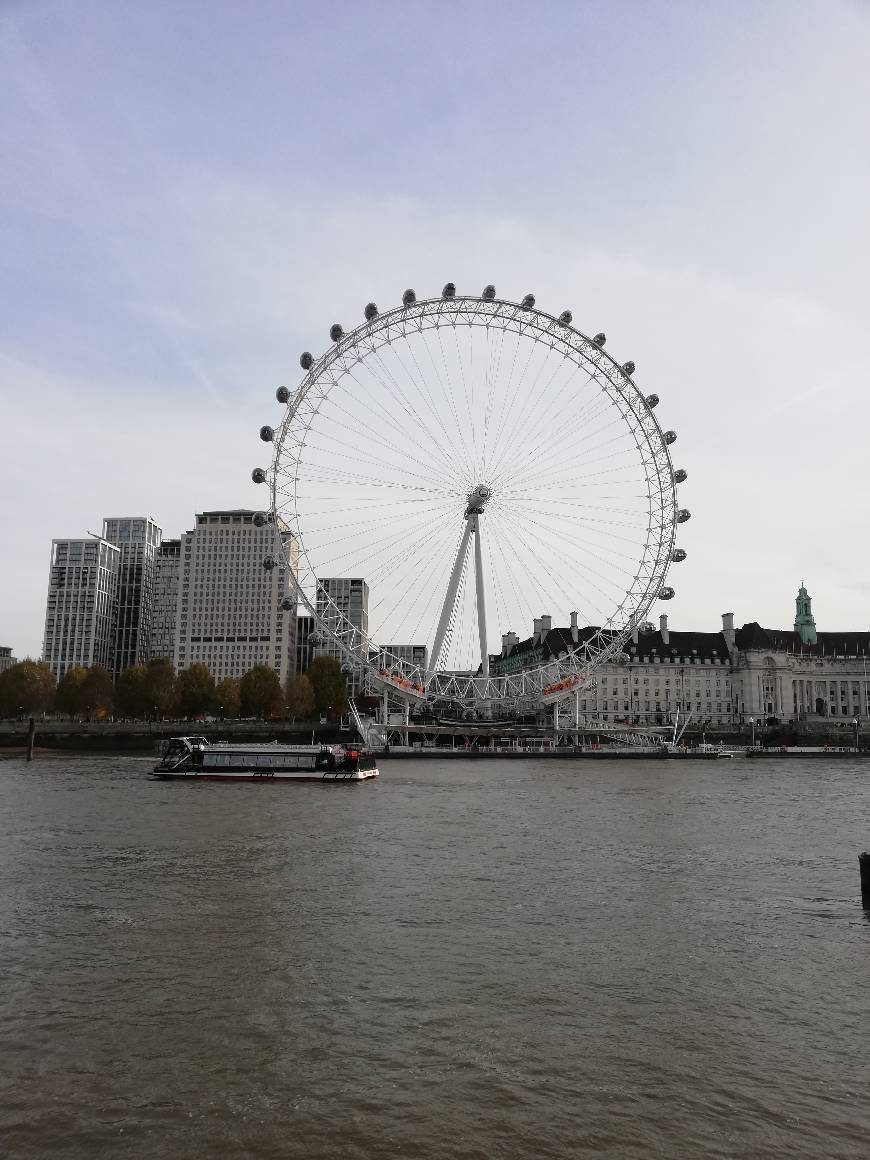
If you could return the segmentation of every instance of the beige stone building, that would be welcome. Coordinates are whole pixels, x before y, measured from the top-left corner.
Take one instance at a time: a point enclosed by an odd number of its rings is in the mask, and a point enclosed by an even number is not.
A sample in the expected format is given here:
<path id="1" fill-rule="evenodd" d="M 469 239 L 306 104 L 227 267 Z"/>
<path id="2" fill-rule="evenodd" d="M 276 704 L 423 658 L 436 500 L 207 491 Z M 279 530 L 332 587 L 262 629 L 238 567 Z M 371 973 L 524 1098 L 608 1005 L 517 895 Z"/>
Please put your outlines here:
<path id="1" fill-rule="evenodd" d="M 797 597 L 794 630 L 767 629 L 752 621 L 735 630 L 733 613 L 723 613 L 721 630 L 713 632 L 672 630 L 665 615 L 660 616 L 658 629 L 646 624 L 631 636 L 621 660 L 596 670 L 595 686 L 579 694 L 580 727 L 631 725 L 636 726 L 667 726 L 691 713 L 693 722 L 713 729 L 746 726 L 753 722 L 763 726 L 865 722 L 870 714 L 867 664 L 870 653 L 870 632 L 817 632 L 811 610 L 811 599 L 802 585 Z M 572 646 L 593 630 L 576 627 L 576 616 L 569 628 L 552 628 L 549 616 L 535 620 L 533 634 L 521 642 L 513 632 L 504 635 L 501 654 L 489 661 L 493 676 L 567 656 Z M 574 703 L 564 703 L 562 712 L 573 717 Z"/>
<path id="2" fill-rule="evenodd" d="M 790 722 L 816 724 L 833 721 L 846 725 L 854 721 L 865 722 L 870 712 L 868 693 L 868 655 L 870 651 L 870 631 L 817 631 L 811 609 L 811 599 L 802 585 L 796 599 L 796 617 L 793 631 L 766 629 L 754 622 L 733 630 L 730 614 L 725 617 L 734 674 L 735 717 L 745 723 L 750 717 L 762 723 Z"/>
<path id="3" fill-rule="evenodd" d="M 274 557 L 273 527 L 259 513 L 240 509 L 197 513 L 195 527 L 181 536 L 176 623 L 173 659 L 178 672 L 198 662 L 206 665 L 217 682 L 226 677 L 240 677 L 259 662 L 273 668 L 282 682 L 295 670 L 297 608 L 293 583 L 283 559 Z M 291 561 L 298 561 L 298 546 L 288 530 L 282 527 L 291 549 Z"/>

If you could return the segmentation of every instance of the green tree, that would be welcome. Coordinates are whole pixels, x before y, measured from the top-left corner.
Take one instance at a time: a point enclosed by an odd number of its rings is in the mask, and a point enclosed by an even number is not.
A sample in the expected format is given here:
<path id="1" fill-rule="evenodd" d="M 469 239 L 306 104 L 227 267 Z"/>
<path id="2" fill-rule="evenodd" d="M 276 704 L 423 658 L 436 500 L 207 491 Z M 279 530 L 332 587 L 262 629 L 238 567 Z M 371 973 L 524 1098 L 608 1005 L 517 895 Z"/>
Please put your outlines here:
<path id="1" fill-rule="evenodd" d="M 82 693 L 89 718 L 93 716 L 102 717 L 112 712 L 114 687 L 111 675 L 103 665 L 93 665 L 86 670 L 86 675 L 82 685 Z"/>
<path id="2" fill-rule="evenodd" d="M 308 668 L 306 675 L 312 686 L 314 694 L 314 707 L 322 715 L 329 717 L 340 717 L 347 707 L 347 691 L 345 679 L 337 659 L 329 656 L 314 657 Z"/>
<path id="3" fill-rule="evenodd" d="M 26 715 L 45 712 L 53 702 L 56 686 L 56 678 L 47 664 L 27 658 L 11 666 L 0 675 L 0 713 L 7 716 Z"/>
<path id="4" fill-rule="evenodd" d="M 297 717 L 305 718 L 310 716 L 314 708 L 315 701 L 313 688 L 311 682 L 305 674 L 296 674 L 288 677 L 285 686 L 285 704 L 287 712 L 294 722 Z"/>
<path id="5" fill-rule="evenodd" d="M 258 664 L 242 676 L 240 683 L 240 711 L 242 716 L 257 716 L 264 719 L 280 714 L 283 708 L 283 697 L 279 679 L 274 670 L 265 664 Z"/>
<path id="6" fill-rule="evenodd" d="M 114 697 L 115 711 L 119 716 L 145 719 L 150 711 L 147 683 L 148 677 L 146 668 L 141 665 L 132 665 L 120 673 L 115 686 Z"/>
<path id="7" fill-rule="evenodd" d="M 215 695 L 216 707 L 223 717 L 238 717 L 240 708 L 240 683 L 238 679 L 228 676 L 216 685 Z"/>
<path id="8" fill-rule="evenodd" d="M 213 709 L 215 701 L 215 686 L 213 677 L 207 667 L 201 663 L 196 663 L 181 671 L 176 682 L 176 702 L 179 713 L 183 716 L 192 717 L 207 713 Z"/>
<path id="9" fill-rule="evenodd" d="M 55 706 L 58 711 L 72 717 L 84 715 L 87 705 L 83 690 L 88 670 L 81 666 L 74 666 L 65 673 L 58 683 L 55 698 Z"/>
<path id="10" fill-rule="evenodd" d="M 156 715 L 162 717 L 171 712 L 175 701 L 176 676 L 174 667 L 169 657 L 156 657 L 147 662 L 146 669 L 145 695 L 149 712 L 156 710 Z"/>

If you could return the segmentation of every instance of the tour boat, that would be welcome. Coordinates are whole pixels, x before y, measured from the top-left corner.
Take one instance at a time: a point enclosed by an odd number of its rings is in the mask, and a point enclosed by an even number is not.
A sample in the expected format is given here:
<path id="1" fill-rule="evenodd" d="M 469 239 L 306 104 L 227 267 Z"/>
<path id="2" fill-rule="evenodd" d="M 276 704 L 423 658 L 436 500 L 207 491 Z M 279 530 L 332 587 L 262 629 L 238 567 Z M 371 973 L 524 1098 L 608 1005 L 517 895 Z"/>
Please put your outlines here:
<path id="1" fill-rule="evenodd" d="M 190 779 L 214 781 L 313 781 L 325 782 L 346 781 L 357 782 L 380 776 L 375 759 L 356 748 L 337 745 L 321 745 L 287 744 L 276 741 L 267 743 L 211 742 L 201 735 L 170 738 L 160 762 L 155 767 L 151 776 L 157 780 Z"/>

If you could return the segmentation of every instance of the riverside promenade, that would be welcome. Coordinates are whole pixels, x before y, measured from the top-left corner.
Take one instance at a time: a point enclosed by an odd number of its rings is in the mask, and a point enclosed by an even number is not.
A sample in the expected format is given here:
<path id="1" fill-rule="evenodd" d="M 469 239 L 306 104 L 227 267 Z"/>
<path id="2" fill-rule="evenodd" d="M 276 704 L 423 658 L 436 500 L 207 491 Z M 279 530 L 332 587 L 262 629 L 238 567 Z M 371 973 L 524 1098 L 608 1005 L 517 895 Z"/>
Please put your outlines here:
<path id="1" fill-rule="evenodd" d="M 272 721 L 268 722 L 227 720 L 204 721 L 170 720 L 155 722 L 131 721 L 70 721 L 36 718 L 36 748 L 77 752 L 132 753 L 156 753 L 163 741 L 178 735 L 196 735 L 206 737 L 213 741 L 226 740 L 261 742 L 276 740 L 299 743 L 313 743 L 351 739 L 352 734 L 339 729 L 337 722 L 325 725 L 310 721 Z M 0 750 L 24 748 L 27 744 L 28 722 L 26 718 L 22 721 L 0 721 Z"/>
<path id="2" fill-rule="evenodd" d="M 246 720 L 80 721 L 36 718 L 35 751 L 122 754 L 156 754 L 170 737 L 195 734 L 216 741 L 360 744 L 356 730 L 335 722 L 273 720 L 269 721 Z M 505 727 L 468 726 L 467 732 L 442 726 L 412 727 L 410 744 L 391 744 L 379 752 L 405 757 L 424 758 L 551 757 L 644 758 L 667 756 L 665 749 L 609 743 L 604 739 L 575 746 L 566 735 L 558 746 L 549 733 L 525 729 L 522 736 L 508 737 Z M 670 751 L 670 757 L 714 757 L 698 748 L 703 739 L 735 752 L 757 755 L 826 756 L 851 752 L 870 757 L 870 732 L 861 735 L 858 748 L 840 729 L 803 735 L 786 746 L 768 739 L 752 747 L 740 731 L 685 733 L 685 748 Z M 16 753 L 27 748 L 28 720 L 0 720 L 0 756 Z M 414 732 L 427 739 L 413 741 Z"/>

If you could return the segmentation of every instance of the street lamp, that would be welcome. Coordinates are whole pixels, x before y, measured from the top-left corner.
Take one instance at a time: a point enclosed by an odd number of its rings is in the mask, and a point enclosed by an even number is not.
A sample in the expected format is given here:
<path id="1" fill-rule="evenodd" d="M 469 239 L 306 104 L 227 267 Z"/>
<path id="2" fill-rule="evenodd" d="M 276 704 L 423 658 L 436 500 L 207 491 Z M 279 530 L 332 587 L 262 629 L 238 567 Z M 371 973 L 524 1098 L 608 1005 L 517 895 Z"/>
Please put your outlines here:
<path id="1" fill-rule="evenodd" d="M 755 744 L 755 718 L 751 716 L 749 718 L 749 723 L 751 727 L 751 747 L 754 748 Z"/>
<path id="2" fill-rule="evenodd" d="M 857 753 L 859 746 L 859 722 L 858 717 L 854 718 L 852 723 L 855 728 L 855 749 Z"/>

